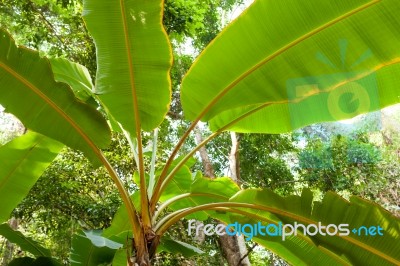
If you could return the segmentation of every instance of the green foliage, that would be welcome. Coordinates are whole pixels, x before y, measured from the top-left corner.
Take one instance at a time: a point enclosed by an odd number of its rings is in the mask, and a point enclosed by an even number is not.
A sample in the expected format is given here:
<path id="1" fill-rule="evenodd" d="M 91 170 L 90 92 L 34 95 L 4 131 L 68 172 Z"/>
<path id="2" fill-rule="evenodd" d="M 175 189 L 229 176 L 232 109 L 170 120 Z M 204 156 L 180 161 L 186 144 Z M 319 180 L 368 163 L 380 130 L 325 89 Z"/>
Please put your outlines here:
<path id="1" fill-rule="evenodd" d="M 74 63 L 62 58 L 51 58 L 50 61 L 51 65 L 54 75 L 55 80 L 65 83 L 69 84 L 74 91 L 75 97 L 85 102 L 92 98 L 92 90 L 94 86 L 92 83 L 92 80 L 88 71 L 84 66 Z"/>
<path id="2" fill-rule="evenodd" d="M 97 71 L 95 92 L 113 116 L 127 132 L 133 135 L 139 126 L 146 131 L 151 131 L 161 123 L 167 111 L 170 100 L 170 82 L 168 78 L 168 73 L 172 63 L 171 48 L 161 24 L 161 7 L 159 2 L 140 1 L 128 2 L 118 5 L 108 2 L 86 0 L 84 4 L 83 18 L 96 44 L 98 65 Z M 115 18 L 114 20 L 103 20 L 103 13 Z M 151 38 L 144 38 L 144 36 L 151 36 Z"/>
<path id="3" fill-rule="evenodd" d="M 72 247 L 70 260 L 72 265 L 83 265 L 87 266 L 105 264 L 112 262 L 116 251 L 121 245 L 110 240 L 101 237 L 97 232 L 90 231 L 86 232 L 80 231 L 74 235 L 72 242 Z"/>
<path id="4" fill-rule="evenodd" d="M 166 3 L 164 12 L 168 12 L 169 16 L 165 16 L 163 21 L 164 25 L 168 25 L 168 33 L 173 36 L 179 34 L 192 37 L 196 36 L 196 32 L 204 29 L 203 21 L 205 16 L 206 10 L 206 6 L 203 4 L 207 1 L 198 2 L 200 1 L 186 1 L 180 0 L 174 1 L 168 0 L 164 3 Z"/>
<path id="5" fill-rule="evenodd" d="M 251 134 L 242 134 L 240 140 L 240 171 L 241 177 L 246 187 L 258 187 L 269 188 L 276 191 L 280 191 L 285 194 L 293 190 L 292 182 L 294 182 L 293 175 L 287 163 L 292 153 L 296 151 L 296 150 L 293 144 L 293 138 L 289 135 L 273 135 Z"/>
<path id="6" fill-rule="evenodd" d="M 16 39 L 17 43 L 39 50 L 43 53 L 54 56 L 64 56 L 84 65 L 94 74 L 96 68 L 95 47 L 85 27 L 81 16 L 82 8 L 82 0 L 48 0 L 44 1 L 34 0 L 25 1 L 11 0 L 2 0 L 0 3 L 0 27 L 8 29 Z"/>
<path id="7" fill-rule="evenodd" d="M 45 242 L 54 255 L 65 261 L 68 257 L 73 234 L 81 227 L 87 230 L 92 229 L 106 228 L 110 226 L 112 218 L 120 205 L 121 201 L 112 182 L 108 177 L 105 169 L 101 168 L 94 169 L 82 154 L 66 148 L 46 170 L 24 199 L 14 211 L 13 215 L 21 220 L 28 231 L 32 231 L 34 236 Z M 115 134 L 111 145 L 105 153 L 113 164 L 118 166 L 117 170 L 123 178 L 127 189 L 132 191 L 136 188 L 128 184 L 132 177 L 131 170 L 133 166 L 128 144 L 121 134 Z"/>
<path id="8" fill-rule="evenodd" d="M 301 234 L 289 237 L 287 241 L 258 237 L 253 239 L 295 265 L 377 264 L 399 264 L 399 220 L 372 203 L 353 196 L 349 202 L 330 192 L 325 195 L 322 202 L 314 202 L 311 192 L 305 190 L 301 196 L 292 195 L 284 198 L 273 192 L 263 189 L 241 189 L 228 177 L 210 179 L 197 172 L 191 160 L 196 152 L 212 140 L 218 143 L 216 137 L 224 131 L 282 133 L 317 121 L 342 119 L 397 103 L 398 87 L 398 40 L 393 34 L 399 34 L 397 12 L 400 8 L 395 0 L 370 1 L 354 0 L 341 3 L 332 0 L 324 2 L 313 0 L 307 3 L 294 0 L 290 6 L 283 1 L 257 1 L 208 46 L 183 78 L 181 95 L 182 113 L 179 100 L 174 99 L 171 117 L 179 120 L 183 114 L 194 123 L 189 126 L 186 120 L 177 125 L 170 119 L 162 125 L 161 132 L 174 132 L 167 140 L 177 144 L 161 144 L 163 150 L 157 158 L 157 133 L 147 133 L 160 125 L 170 109 L 171 83 L 169 76 L 172 60 L 172 50 L 162 23 L 163 10 L 171 16 L 169 31 L 193 36 L 195 31 L 208 31 L 194 40 L 199 47 L 211 40 L 219 29 L 215 7 L 216 1 L 174 1 L 163 7 L 163 1 L 121 1 L 115 4 L 104 1 L 85 0 L 83 14 L 86 24 L 96 43 L 97 65 L 94 89 L 85 67 L 62 60 L 49 61 L 32 51 L 16 46 L 6 31 L 0 33 L 0 103 L 17 116 L 29 130 L 34 130 L 83 152 L 95 166 L 104 165 L 84 178 L 87 162 L 80 161 L 82 154 L 73 153 L 56 162 L 50 176 L 65 174 L 57 185 L 50 186 L 48 191 L 38 188 L 37 195 L 44 191 L 49 195 L 58 187 L 56 210 L 71 205 L 78 208 L 60 212 L 76 216 L 71 224 L 85 221 L 85 213 L 92 212 L 87 227 L 107 227 L 114 210 L 115 196 L 106 183 L 103 193 L 95 183 L 107 172 L 115 184 L 123 202 L 108 231 L 79 231 L 74 235 L 70 260 L 73 265 L 124 264 L 129 260 L 141 265 L 149 265 L 157 249 L 175 251 L 168 239 L 168 230 L 184 218 L 207 219 L 211 216 L 226 222 L 256 222 L 321 224 L 346 223 L 355 227 L 380 224 L 387 234 L 378 239 L 354 235 L 325 237 Z M 291 192 L 283 183 L 296 181 L 282 158 L 289 155 L 286 150 L 295 150 L 287 137 L 253 137 L 244 138 L 244 169 L 250 172 L 249 182 L 252 187 L 263 168 L 263 185 L 272 187 L 282 194 Z M 348 174 L 341 165 L 373 165 L 379 158 L 374 148 L 363 138 L 353 142 L 338 137 L 328 149 L 321 143 L 314 143 L 317 155 L 304 153 L 301 158 L 306 170 L 316 166 L 328 167 L 335 175 L 335 182 L 324 172 L 325 189 L 342 189 L 350 186 L 354 173 Z M 47 26 L 55 8 L 82 8 L 79 2 L 59 2 L 39 0 L 13 6 L 3 5 L 9 14 L 33 10 L 44 18 Z M 122 146 L 131 150 L 119 153 L 115 147 L 110 148 L 115 154 L 102 153 L 111 140 L 107 119 L 114 131 L 121 131 L 125 138 Z M 189 136 L 200 120 L 208 122 L 214 132 L 197 146 Z M 179 66 L 173 72 L 173 77 L 180 81 L 192 58 L 181 56 Z M 351 54 L 349 58 L 341 58 L 349 46 L 364 54 Z M 215 155 L 218 172 L 223 172 L 225 159 Z M 179 241 L 186 249 L 185 255 L 192 255 L 197 249 Z M 261 165 L 251 170 L 251 161 L 259 161 Z M 331 65 L 343 65 L 340 74 Z M 72 200 L 66 198 L 74 194 L 85 194 Z M 40 33 L 33 43 L 40 43 L 43 37 Z M 92 208 L 88 207 L 88 197 L 93 197 Z M 177 81 L 174 85 L 175 96 L 180 87 Z M 264 145 L 269 149 L 269 156 L 260 148 Z M 182 131 L 179 142 L 174 133 Z M 10 16 L 0 21 L 10 24 Z M 31 173 L 36 180 L 41 172 Z M 126 242 L 120 237 L 129 232 Z M 223 2 L 228 9 L 233 2 Z M 52 216 L 49 221 L 61 222 Z M 64 43 L 56 32 L 54 37 Z M 322 11 L 324 16 L 312 16 Z M 322 60 L 331 64 L 317 64 Z M 368 92 L 358 93 L 368 87 Z"/>
<path id="9" fill-rule="evenodd" d="M 38 53 L 22 48 L 17 47 L 11 37 L 6 32 L 0 31 L 0 47 L 1 51 L 0 60 L 0 77 L 4 82 L 4 90 L 8 90 L 8 93 L 4 93 L 0 99 L 0 104 L 3 105 L 7 112 L 11 112 L 29 128 L 50 137 L 74 148 L 84 151 L 89 158 L 98 165 L 100 162 L 95 151 L 93 151 L 93 146 L 97 145 L 104 148 L 108 146 L 110 141 L 110 131 L 103 117 L 91 107 L 83 104 L 75 99 L 74 95 L 65 84 L 55 82 L 50 65 L 47 59 L 39 57 Z M 24 97 L 18 97 L 18 93 Z M 9 93 L 12 88 L 13 93 Z"/>
<path id="10" fill-rule="evenodd" d="M 190 0 L 166 0 L 165 2 L 163 22 L 170 37 L 175 40 L 181 42 L 188 37 L 193 39 L 193 44 L 197 49 L 201 49 L 207 45 L 210 41 L 214 39 L 221 29 L 221 13 L 231 10 L 235 4 L 239 4 L 243 1 L 227 0 L 202 0 L 198 1 Z"/>
<path id="11" fill-rule="evenodd" d="M 362 184 L 380 179 L 381 171 L 379 164 L 382 160 L 380 151 L 371 143 L 362 138 L 354 139 L 350 139 L 339 135 L 332 138 L 330 143 L 323 142 L 315 139 L 309 142 L 305 149 L 300 152 L 299 159 L 300 174 L 311 186 L 321 188 L 324 192 L 329 190 L 338 191 L 348 190 L 353 194 L 359 194 L 363 188 Z"/>

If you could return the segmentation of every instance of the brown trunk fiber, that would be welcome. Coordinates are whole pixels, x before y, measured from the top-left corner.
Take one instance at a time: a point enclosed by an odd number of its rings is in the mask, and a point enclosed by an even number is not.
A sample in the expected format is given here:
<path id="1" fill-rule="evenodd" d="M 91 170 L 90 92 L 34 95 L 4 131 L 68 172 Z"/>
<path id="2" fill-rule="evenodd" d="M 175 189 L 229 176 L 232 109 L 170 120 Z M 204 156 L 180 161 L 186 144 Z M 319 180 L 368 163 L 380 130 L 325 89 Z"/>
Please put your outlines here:
<path id="1" fill-rule="evenodd" d="M 150 266 L 150 259 L 149 254 L 146 237 L 143 231 L 142 234 L 140 234 L 135 242 L 135 244 L 136 254 L 133 261 L 134 262 L 129 265 L 138 266 Z"/>

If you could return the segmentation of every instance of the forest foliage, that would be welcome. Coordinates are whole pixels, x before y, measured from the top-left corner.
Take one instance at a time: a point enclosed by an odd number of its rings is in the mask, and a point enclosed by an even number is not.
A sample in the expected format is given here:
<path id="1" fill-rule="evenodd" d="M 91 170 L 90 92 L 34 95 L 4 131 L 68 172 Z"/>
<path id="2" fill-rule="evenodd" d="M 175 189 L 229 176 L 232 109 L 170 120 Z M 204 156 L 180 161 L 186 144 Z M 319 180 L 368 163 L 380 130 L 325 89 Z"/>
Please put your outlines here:
<path id="1" fill-rule="evenodd" d="M 4 204 L 0 216 L 4 223 L 11 217 L 10 224 L 3 224 L 0 232 L 8 241 L 3 253 L 3 264 L 13 257 L 10 242 L 17 243 L 23 252 L 10 265 L 37 265 L 41 263 L 84 265 L 110 264 L 114 265 L 162 263 L 193 262 L 218 264 L 222 258 L 216 237 L 211 237 L 202 245 L 182 232 L 188 227 L 185 218 L 212 223 L 277 223 L 331 224 L 349 223 L 353 227 L 383 225 L 386 234 L 381 238 L 355 235 L 326 237 L 307 235 L 290 236 L 285 242 L 258 235 L 251 240 L 294 265 L 324 264 L 389 265 L 399 263 L 400 223 L 398 217 L 398 130 L 383 117 L 377 131 L 359 130 L 349 134 L 333 134 L 332 124 L 308 125 L 317 122 L 350 118 L 362 113 L 374 111 L 397 102 L 398 45 L 398 20 L 394 15 L 399 8 L 394 0 L 373 1 L 353 0 L 340 5 L 333 1 L 311 1 L 307 6 L 296 0 L 292 6 L 272 1 L 257 1 L 215 39 L 221 28 L 221 15 L 241 3 L 236 1 L 121 1 L 119 6 L 100 1 L 2 1 L 0 5 L 2 30 L 0 34 L 0 102 L 7 112 L 14 114 L 22 123 L 14 139 L 7 137 L 1 147 L 0 198 Z M 227 131 L 236 131 L 239 142 L 237 183 L 228 177 L 230 135 Z M 195 154 L 205 146 L 217 178 L 206 177 L 208 171 Z M 197 59 L 181 52 L 187 39 L 192 41 L 194 51 L 204 50 Z M 191 134 L 200 120 L 207 123 L 201 125 L 203 139 L 200 144 Z M 246 255 L 256 264 L 263 259 L 260 250 Z M 12 227 L 28 228 L 30 233 L 23 235 Z M 309 16 L 326 9 L 324 16 Z M 385 43 L 375 37 L 385 35 Z M 378 202 L 392 213 L 371 202 Z M 42 52 L 30 51 L 19 44 Z M 282 26 L 288 33 L 282 36 Z M 331 66 L 341 66 L 339 71 Z"/>

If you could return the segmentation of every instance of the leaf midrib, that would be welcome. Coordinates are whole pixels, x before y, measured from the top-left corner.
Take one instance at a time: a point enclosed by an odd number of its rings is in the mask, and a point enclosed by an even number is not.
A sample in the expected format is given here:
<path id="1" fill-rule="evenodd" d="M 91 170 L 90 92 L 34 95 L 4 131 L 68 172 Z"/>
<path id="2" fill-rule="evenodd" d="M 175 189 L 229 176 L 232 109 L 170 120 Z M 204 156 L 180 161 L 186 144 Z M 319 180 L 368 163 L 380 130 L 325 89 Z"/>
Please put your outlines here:
<path id="1" fill-rule="evenodd" d="M 126 14 L 126 10 L 124 0 L 120 0 L 120 4 L 123 26 L 125 43 L 128 62 L 129 68 L 129 75 L 132 93 L 133 101 L 133 106 L 135 121 L 135 128 L 138 147 L 138 157 L 139 161 L 138 163 L 140 182 L 141 193 L 142 217 L 144 222 L 147 226 L 150 222 L 150 216 L 148 208 L 148 200 L 145 175 L 142 143 L 141 130 L 141 125 L 137 94 L 135 83 L 132 56 L 130 47 L 131 45 L 129 37 L 127 19 Z"/>
<path id="2" fill-rule="evenodd" d="M 140 119 L 139 112 L 137 95 L 135 83 L 134 72 L 133 62 L 132 58 L 131 49 L 130 50 L 131 45 L 129 37 L 128 26 L 126 14 L 126 10 L 124 2 L 124 0 L 120 0 L 120 4 L 122 21 L 124 34 L 124 38 L 128 63 L 129 71 L 129 76 L 132 94 L 133 105 L 135 121 L 136 130 L 141 127 L 140 126 Z"/>

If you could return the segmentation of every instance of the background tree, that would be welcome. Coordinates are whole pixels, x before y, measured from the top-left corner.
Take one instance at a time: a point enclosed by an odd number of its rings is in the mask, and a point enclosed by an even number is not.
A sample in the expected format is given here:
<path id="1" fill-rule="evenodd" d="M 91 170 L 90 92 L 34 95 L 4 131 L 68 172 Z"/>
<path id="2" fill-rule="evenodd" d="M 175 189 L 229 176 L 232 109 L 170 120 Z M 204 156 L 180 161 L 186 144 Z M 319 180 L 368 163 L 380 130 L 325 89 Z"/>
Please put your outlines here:
<path id="1" fill-rule="evenodd" d="M 380 116 L 379 131 L 368 128 L 360 128 L 358 124 L 353 125 L 354 131 L 350 133 L 336 129 L 341 124 L 336 124 L 335 130 L 335 124 L 323 124 L 304 129 L 301 135 L 306 145 L 299 153 L 299 164 L 296 168 L 299 179 L 310 187 L 318 189 L 324 192 L 331 190 L 340 192 L 344 195 L 359 195 L 385 205 L 391 211 L 398 211 L 399 199 L 393 191 L 398 191 L 399 174 L 397 169 L 399 161 L 397 144 L 398 128 L 393 128 L 398 115 L 396 111 L 392 116 L 386 116 L 384 111 L 373 114 Z M 368 115 L 358 120 L 368 119 Z M 342 135 L 337 134 L 342 131 Z"/>

